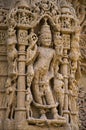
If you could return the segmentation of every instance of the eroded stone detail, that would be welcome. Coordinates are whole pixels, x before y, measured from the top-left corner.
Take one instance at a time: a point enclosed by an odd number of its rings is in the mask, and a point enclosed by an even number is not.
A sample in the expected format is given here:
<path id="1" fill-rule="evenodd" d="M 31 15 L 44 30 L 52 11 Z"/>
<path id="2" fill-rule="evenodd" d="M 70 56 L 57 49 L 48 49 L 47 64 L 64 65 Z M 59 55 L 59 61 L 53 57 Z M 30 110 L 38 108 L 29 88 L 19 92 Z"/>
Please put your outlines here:
<path id="1" fill-rule="evenodd" d="M 86 128 L 86 115 L 85 117 L 86 113 L 86 109 L 85 111 L 86 105 L 86 94 L 83 89 L 84 88 L 80 88 L 79 91 L 79 117 L 81 122 L 80 123 L 80 130 L 85 130 Z"/>

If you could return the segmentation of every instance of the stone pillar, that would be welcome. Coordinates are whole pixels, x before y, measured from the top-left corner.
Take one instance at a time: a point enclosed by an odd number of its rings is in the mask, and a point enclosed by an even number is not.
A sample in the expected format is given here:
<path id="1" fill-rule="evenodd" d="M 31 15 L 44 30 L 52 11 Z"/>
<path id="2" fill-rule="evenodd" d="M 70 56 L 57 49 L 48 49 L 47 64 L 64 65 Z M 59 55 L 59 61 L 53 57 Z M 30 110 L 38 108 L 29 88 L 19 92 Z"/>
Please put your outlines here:
<path id="1" fill-rule="evenodd" d="M 2 130 L 4 119 L 5 121 L 5 114 L 6 110 L 5 103 L 5 82 L 7 78 L 7 72 L 8 68 L 6 67 L 8 67 L 7 62 L 7 54 L 6 43 L 5 39 L 6 41 L 6 32 L 7 34 L 6 30 L 2 30 L 0 27 L 0 130 Z"/>
<path id="2" fill-rule="evenodd" d="M 67 49 L 64 49 L 64 53 L 63 51 L 64 55 L 63 60 L 63 71 L 62 71 L 64 78 L 65 94 L 64 103 L 64 114 L 63 112 L 64 116 L 65 117 L 66 117 L 68 123 L 69 119 L 68 113 L 69 115 L 68 106 L 68 60 Z"/>
<path id="3" fill-rule="evenodd" d="M 68 75 L 69 77 L 68 73 L 69 74 L 68 70 L 69 72 L 69 68 L 68 55 L 68 50 L 70 50 L 70 34 L 66 33 L 68 34 L 64 33 L 66 34 L 63 34 L 63 42 L 64 46 L 63 53 L 63 59 L 62 70 L 61 70 L 64 77 L 64 84 L 65 92 L 64 105 L 64 109 L 63 114 L 67 121 L 68 123 L 69 121 L 69 116 L 68 103 Z"/>
<path id="4" fill-rule="evenodd" d="M 17 101 L 16 116 L 16 121 L 20 121 L 26 119 L 26 115 L 25 102 L 25 93 L 26 89 L 25 82 L 25 61 L 26 63 L 25 54 L 25 48 L 27 43 L 25 42 L 27 42 L 26 37 L 27 39 L 26 35 L 27 37 L 28 31 L 26 30 L 19 30 L 18 33 L 18 45 L 19 51 L 18 66 L 18 75 L 19 73 L 18 77 L 17 90 Z"/>

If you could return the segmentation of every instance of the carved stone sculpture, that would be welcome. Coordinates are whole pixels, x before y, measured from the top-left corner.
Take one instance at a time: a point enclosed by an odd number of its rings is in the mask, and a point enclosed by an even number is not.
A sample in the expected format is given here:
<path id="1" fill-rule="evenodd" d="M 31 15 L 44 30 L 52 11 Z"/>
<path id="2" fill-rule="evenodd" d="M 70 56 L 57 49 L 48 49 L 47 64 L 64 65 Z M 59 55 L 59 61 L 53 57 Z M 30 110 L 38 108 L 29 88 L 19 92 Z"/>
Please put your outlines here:
<path id="1" fill-rule="evenodd" d="M 71 61 L 71 74 L 74 75 L 75 75 L 78 65 L 76 64 L 78 64 L 78 60 L 80 56 L 79 43 L 79 37 L 76 35 L 73 40 L 71 47 L 70 57 Z"/>
<path id="2" fill-rule="evenodd" d="M 74 130 L 73 124 L 74 126 L 75 122 L 78 123 L 78 117 L 77 119 L 78 115 L 78 111 L 77 113 L 78 108 L 77 104 L 78 106 L 77 102 L 78 102 L 77 96 L 78 98 L 78 88 L 76 80 L 75 81 L 74 77 L 70 77 L 69 86 L 69 108 L 71 112 L 70 117 L 71 115 L 71 123 Z M 75 126 L 76 129 L 78 129 L 78 126 Z M 73 105 L 72 106 L 72 104 L 73 104 Z"/>
<path id="3" fill-rule="evenodd" d="M 16 89 L 16 83 L 14 83 L 16 82 L 12 83 L 10 78 L 8 78 L 6 84 L 5 83 L 6 93 L 6 97 L 5 101 L 6 99 L 5 104 L 6 108 L 7 106 L 6 114 L 6 118 L 8 118 L 12 119 L 13 118 L 14 110 L 16 106 L 16 97 L 15 93 Z"/>
<path id="4" fill-rule="evenodd" d="M 54 83 L 54 90 L 56 94 L 56 101 L 59 103 L 60 107 L 60 113 L 62 116 L 63 112 L 62 112 L 64 108 L 64 96 L 65 92 L 64 85 L 63 76 L 59 73 L 58 72 L 55 76 Z"/>
<path id="5" fill-rule="evenodd" d="M 27 49 L 27 58 L 26 56 L 27 60 L 26 62 L 27 68 L 27 86 L 30 87 L 34 76 L 34 73 L 33 64 L 36 57 L 37 50 L 37 46 L 36 43 L 38 38 L 37 37 L 35 33 L 31 32 L 29 36 L 28 37 L 29 45 Z"/>
<path id="6" fill-rule="evenodd" d="M 28 86 L 26 93 L 26 110 L 27 118 L 30 119 L 28 118 L 32 117 L 31 104 L 33 100 L 33 99 L 30 88 Z"/>
<path id="7" fill-rule="evenodd" d="M 38 59 L 34 65 L 34 80 L 33 82 L 34 88 L 33 88 L 35 93 L 34 96 L 35 94 L 35 99 L 37 103 L 45 105 L 53 105 L 55 104 L 52 93 L 50 89 L 50 81 L 52 77 L 50 76 L 54 74 L 53 66 L 50 65 L 54 63 L 51 63 L 54 61 L 52 61 L 54 58 L 54 53 L 55 53 L 53 49 L 51 47 L 50 49 L 51 43 L 51 35 L 50 28 L 48 24 L 47 25 L 47 20 L 46 18 L 43 27 L 42 25 L 40 37 L 40 41 L 41 43 L 39 44 L 43 46 L 39 47 L 38 48 Z M 56 108 L 52 108 L 51 110 L 53 114 L 53 118 L 58 118 L 57 113 L 57 112 Z M 46 27 L 46 31 L 47 33 L 47 31 L 50 32 L 50 34 L 47 35 L 46 33 L 44 35 L 43 29 L 44 31 Z M 40 112 L 41 116 L 41 118 L 45 118 L 44 115 L 45 117 L 45 113 Z M 45 52 L 46 50 L 46 54 Z"/>

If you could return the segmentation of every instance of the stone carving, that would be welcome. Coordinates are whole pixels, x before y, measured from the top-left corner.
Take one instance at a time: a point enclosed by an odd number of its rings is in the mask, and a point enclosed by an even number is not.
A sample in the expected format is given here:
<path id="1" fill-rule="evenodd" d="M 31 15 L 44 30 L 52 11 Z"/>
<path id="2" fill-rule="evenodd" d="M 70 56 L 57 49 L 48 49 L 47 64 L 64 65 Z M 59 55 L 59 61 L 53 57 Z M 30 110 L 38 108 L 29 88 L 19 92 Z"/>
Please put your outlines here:
<path id="1" fill-rule="evenodd" d="M 6 42 L 6 32 L 2 30 L 0 32 L 0 44 L 2 44 Z"/>
<path id="2" fill-rule="evenodd" d="M 75 122 L 78 123 L 78 120 L 76 118 L 78 115 L 77 111 L 78 109 L 77 105 L 78 97 L 78 88 L 76 80 L 71 76 L 69 80 L 69 108 L 71 112 L 70 117 L 71 115 L 71 124 L 72 122 L 74 126 Z M 73 105 L 72 106 L 72 104 L 73 104 Z"/>
<path id="3" fill-rule="evenodd" d="M 14 80 L 13 84 L 10 78 L 8 78 L 5 85 L 6 91 L 6 97 L 5 106 L 7 107 L 6 114 L 6 118 L 14 119 L 13 118 L 14 112 L 16 105 L 16 97 L 15 93 L 16 89 L 16 83 Z"/>
<path id="4" fill-rule="evenodd" d="M 56 54 L 55 58 L 56 56 L 55 63 L 55 72 L 57 76 L 57 72 L 59 71 L 59 66 L 62 62 L 63 50 L 63 40 L 60 34 L 60 32 L 55 32 L 54 36 L 54 40 L 55 50 L 55 56 Z"/>
<path id="5" fill-rule="evenodd" d="M 50 65 L 54 63 L 50 63 L 54 61 L 51 60 L 54 60 L 54 53 L 55 53 L 53 49 L 51 47 L 50 49 L 51 43 L 51 33 L 49 25 L 47 24 L 47 20 L 46 18 L 43 26 L 42 26 L 40 34 L 40 46 L 42 47 L 38 47 L 38 59 L 34 65 L 34 74 L 35 72 L 34 79 L 33 83 L 34 82 L 33 84 L 35 86 L 33 87 L 35 92 L 35 98 L 36 102 L 40 103 L 38 104 L 47 105 L 53 105 L 55 104 L 52 93 L 50 89 L 50 81 L 52 77 L 54 72 L 53 71 L 53 66 Z M 53 116 L 53 118 L 56 118 L 54 119 L 58 118 L 57 113 L 56 107 L 51 109 Z M 46 118 L 45 116 L 45 112 L 41 111 L 40 110 L 41 118 Z M 46 32 L 44 33 L 45 28 L 46 28 Z M 48 32 L 48 35 L 45 33 Z M 46 54 L 45 52 L 46 50 Z M 50 97 L 52 98 L 49 98 Z"/>
<path id="6" fill-rule="evenodd" d="M 54 84 L 54 90 L 56 94 L 56 101 L 59 103 L 60 107 L 60 111 L 61 115 L 63 115 L 64 103 L 64 97 L 65 91 L 64 86 L 64 82 L 62 74 L 58 73 L 55 75 Z"/>
<path id="7" fill-rule="evenodd" d="M 77 34 L 73 40 L 71 47 L 71 51 L 69 55 L 69 56 L 71 60 L 71 75 L 75 75 L 78 65 L 77 66 L 78 63 L 77 62 L 80 56 L 79 42 L 79 36 L 78 38 Z M 76 54 L 75 55 L 75 53 L 76 53 Z"/>
<path id="8" fill-rule="evenodd" d="M 86 2 L 83 0 L 84 1 L 78 0 L 75 2 L 77 3 L 73 2 L 73 3 L 76 10 L 77 16 L 78 16 L 81 27 L 80 41 L 80 45 L 81 57 L 81 70 L 83 79 L 85 77 L 86 77 L 85 75 L 86 73 L 85 69 L 86 71 L 86 59 L 85 61 L 86 57 L 86 39 L 85 41 L 86 37 L 86 18 L 85 20 L 86 14 L 86 10 L 85 12 L 86 6 Z M 80 83 L 79 86 L 79 118 L 81 123 L 80 128 L 80 130 L 82 130 L 86 129 L 85 123 L 86 125 L 85 116 L 84 115 L 86 114 L 85 107 L 85 103 L 84 99 L 85 101 L 85 96 L 83 95 L 85 95 L 83 91 L 83 90 L 85 87 L 85 83 L 81 83 L 84 85 L 82 87 Z M 82 106 L 81 103 L 82 105 L 81 100 L 83 103 L 84 102 Z M 82 100 L 82 96 L 83 97 L 83 101 Z M 85 89 L 84 91 L 86 91 Z"/>
<path id="9" fill-rule="evenodd" d="M 85 93 L 83 88 L 80 88 L 79 91 L 79 98 L 78 102 L 79 106 L 79 112 L 80 126 L 80 130 L 85 130 L 86 126 L 86 122 L 85 124 L 86 120 L 86 115 L 85 117 L 86 111 L 85 109 L 86 105 L 86 93 Z"/>
<path id="10" fill-rule="evenodd" d="M 5 25 L 7 32 L 7 50 L 8 72 L 7 79 L 5 85 L 5 94 L 6 98 L 5 103 L 6 115 L 5 119 L 9 119 L 9 123 L 13 118 L 15 122 L 15 129 L 19 130 L 20 129 L 24 129 L 22 125 L 25 121 L 25 128 L 28 129 L 31 127 L 44 126 L 58 127 L 62 126 L 64 130 L 64 125 L 68 129 L 74 130 L 74 129 L 78 130 L 78 110 L 77 106 L 78 88 L 78 84 L 76 76 L 77 74 L 78 66 L 80 55 L 79 41 L 80 33 L 80 29 L 79 22 L 75 13 L 75 11 L 71 3 L 67 1 L 47 0 L 28 1 L 24 0 L 16 0 L 14 7 L 10 9 L 6 19 L 7 25 Z M 0 25 L 1 28 L 1 22 Z"/>
<path id="11" fill-rule="evenodd" d="M 29 36 L 28 37 L 29 45 L 27 49 L 27 59 L 26 63 L 27 67 L 27 86 L 30 87 L 34 76 L 34 73 L 33 64 L 36 57 L 37 49 L 37 44 L 36 43 L 38 39 L 35 33 L 31 32 Z"/>
<path id="12" fill-rule="evenodd" d="M 26 108 L 27 118 L 30 119 L 28 118 L 32 117 L 31 104 L 33 100 L 33 98 L 29 87 L 28 86 L 26 93 Z"/>

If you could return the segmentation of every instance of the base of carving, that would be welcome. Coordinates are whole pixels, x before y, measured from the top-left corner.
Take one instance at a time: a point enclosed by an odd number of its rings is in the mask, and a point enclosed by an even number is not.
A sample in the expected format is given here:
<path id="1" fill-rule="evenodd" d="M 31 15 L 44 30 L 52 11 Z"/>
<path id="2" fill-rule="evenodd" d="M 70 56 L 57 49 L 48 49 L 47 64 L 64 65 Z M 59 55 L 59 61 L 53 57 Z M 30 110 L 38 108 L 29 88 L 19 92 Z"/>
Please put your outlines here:
<path id="1" fill-rule="evenodd" d="M 48 130 L 49 128 L 53 130 L 58 130 L 56 129 L 60 130 L 58 129 L 63 130 L 72 130 L 69 124 L 68 126 L 67 123 L 65 119 L 64 120 L 60 120 L 52 119 L 54 120 L 44 119 L 46 120 L 42 119 L 38 119 L 30 118 L 31 119 L 21 121 L 19 122 L 13 121 L 15 120 L 6 119 L 4 122 L 4 127 L 5 128 L 1 129 L 0 130 L 29 130 L 27 129 L 32 130 L 37 130 L 35 129 L 44 130 L 42 129 Z"/>
<path id="2" fill-rule="evenodd" d="M 45 119 L 37 119 L 31 118 L 27 120 L 30 125 L 36 125 L 41 127 L 42 126 L 47 126 L 45 125 L 49 126 L 53 125 L 51 126 L 57 126 L 55 127 L 59 126 L 62 126 L 66 124 L 66 120 L 64 119 L 60 120 L 62 119 L 58 120 L 60 119 L 51 119 L 53 120 Z"/>
<path id="3" fill-rule="evenodd" d="M 15 130 L 71 130 L 71 127 L 66 125 L 64 126 L 60 126 L 56 127 L 52 126 L 43 126 L 41 127 L 30 125 L 24 127 L 23 124 L 21 128 L 17 127 L 19 128 Z"/>

